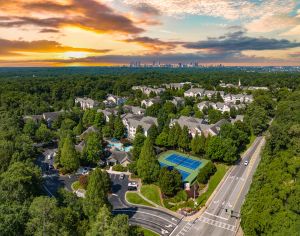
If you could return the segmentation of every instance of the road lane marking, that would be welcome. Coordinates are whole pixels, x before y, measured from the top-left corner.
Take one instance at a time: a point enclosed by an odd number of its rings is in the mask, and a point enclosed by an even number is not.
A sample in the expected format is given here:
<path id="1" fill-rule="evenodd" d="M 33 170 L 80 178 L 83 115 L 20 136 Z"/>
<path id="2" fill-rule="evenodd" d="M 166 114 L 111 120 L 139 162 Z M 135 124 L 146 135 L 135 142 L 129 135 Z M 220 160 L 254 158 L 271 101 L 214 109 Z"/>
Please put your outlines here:
<path id="1" fill-rule="evenodd" d="M 165 218 L 161 217 L 157 215 L 142 211 L 137 210 L 123 209 L 116 209 L 113 211 L 126 212 L 130 212 L 141 213 L 146 214 L 159 218 L 168 222 L 172 224 L 176 225 L 175 223 L 170 221 Z"/>
<path id="2" fill-rule="evenodd" d="M 200 219 L 199 220 L 204 223 L 205 223 L 221 228 L 232 231 L 233 232 L 235 232 L 235 227 L 236 226 L 232 225 L 218 221 L 212 220 L 202 216 L 198 218 Z"/>
<path id="3" fill-rule="evenodd" d="M 228 220 L 228 218 L 226 218 L 216 215 L 210 213 L 206 211 L 205 210 L 204 214 L 207 214 L 211 216 L 225 220 Z"/>

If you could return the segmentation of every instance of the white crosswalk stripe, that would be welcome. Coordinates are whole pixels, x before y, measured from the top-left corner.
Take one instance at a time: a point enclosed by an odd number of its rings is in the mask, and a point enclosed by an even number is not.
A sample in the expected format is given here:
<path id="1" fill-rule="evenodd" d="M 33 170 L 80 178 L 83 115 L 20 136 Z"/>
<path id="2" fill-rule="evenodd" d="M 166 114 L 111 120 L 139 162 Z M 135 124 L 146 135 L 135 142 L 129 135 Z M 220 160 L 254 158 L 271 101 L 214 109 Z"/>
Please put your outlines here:
<path id="1" fill-rule="evenodd" d="M 215 226 L 221 228 L 235 232 L 235 227 L 236 226 L 232 225 L 218 221 L 214 220 L 213 220 L 202 216 L 198 218 L 199 221 Z"/>

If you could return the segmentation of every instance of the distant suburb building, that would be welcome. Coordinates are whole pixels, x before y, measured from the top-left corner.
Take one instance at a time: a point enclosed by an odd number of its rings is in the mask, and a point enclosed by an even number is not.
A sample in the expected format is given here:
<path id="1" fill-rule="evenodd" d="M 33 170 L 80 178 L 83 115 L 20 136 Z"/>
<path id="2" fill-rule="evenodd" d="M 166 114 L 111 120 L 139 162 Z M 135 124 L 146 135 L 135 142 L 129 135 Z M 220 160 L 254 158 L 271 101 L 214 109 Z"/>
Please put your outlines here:
<path id="1" fill-rule="evenodd" d="M 84 98 L 77 97 L 76 99 L 75 97 L 75 104 L 80 104 L 81 109 L 85 110 L 87 109 L 91 109 L 96 107 L 100 104 L 98 102 L 92 99 L 84 97 Z"/>
<path id="2" fill-rule="evenodd" d="M 191 84 L 191 82 L 183 82 L 179 83 L 174 83 L 164 84 L 162 85 L 169 89 L 174 89 L 176 90 L 181 89 L 183 88 L 185 84 Z"/>
<path id="3" fill-rule="evenodd" d="M 145 94 L 149 96 L 151 92 L 157 95 L 158 95 L 164 92 L 165 90 L 165 88 L 157 88 L 146 86 L 134 86 L 133 85 L 132 90 L 141 90 L 143 94 Z"/>
<path id="4" fill-rule="evenodd" d="M 204 89 L 200 88 L 192 88 L 184 92 L 184 96 L 187 97 L 203 97 L 204 95 Z"/>
<path id="5" fill-rule="evenodd" d="M 108 106 L 117 106 L 121 105 L 125 103 L 127 99 L 123 97 L 118 96 L 111 94 L 109 94 L 104 102 L 105 105 Z"/>
<path id="6" fill-rule="evenodd" d="M 141 106 L 146 108 L 151 106 L 153 105 L 161 102 L 161 99 L 158 97 L 154 97 L 156 98 L 145 99 L 141 101 Z"/>
<path id="7" fill-rule="evenodd" d="M 254 100 L 252 95 L 240 94 L 226 94 L 224 97 L 224 102 L 227 103 L 234 103 L 232 104 L 241 103 L 250 103 L 254 101 L 252 100 Z"/>

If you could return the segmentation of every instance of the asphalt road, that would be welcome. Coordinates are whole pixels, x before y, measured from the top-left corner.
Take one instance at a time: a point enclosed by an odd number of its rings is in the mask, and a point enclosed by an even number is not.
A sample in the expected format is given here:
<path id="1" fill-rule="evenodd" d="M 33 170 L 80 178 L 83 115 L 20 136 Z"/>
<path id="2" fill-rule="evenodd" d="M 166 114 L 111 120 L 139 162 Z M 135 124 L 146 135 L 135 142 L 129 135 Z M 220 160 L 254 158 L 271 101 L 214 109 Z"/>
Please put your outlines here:
<path id="1" fill-rule="evenodd" d="M 113 207 L 113 214 L 125 214 L 129 216 L 129 220 L 130 224 L 134 225 L 138 225 L 149 229 L 161 235 L 169 235 L 177 226 L 181 220 L 175 216 L 160 210 L 147 207 L 137 207 L 130 204 L 126 202 L 125 197 L 129 180 L 127 175 L 123 180 L 120 179 L 118 174 L 110 174 L 112 182 L 112 193 L 109 198 L 110 201 Z"/>
<path id="2" fill-rule="evenodd" d="M 182 222 L 172 234 L 181 236 L 185 235 L 192 236 L 233 236 L 237 232 L 239 225 L 240 210 L 251 183 L 253 175 L 259 163 L 260 159 L 259 153 L 265 141 L 263 137 L 257 137 L 255 141 L 243 156 L 242 161 L 234 167 L 226 178 L 203 214 L 193 222 L 190 223 Z M 245 166 L 244 161 L 249 160 L 248 166 Z"/>
<path id="3" fill-rule="evenodd" d="M 48 155 L 57 151 L 57 148 L 53 148 L 49 149 L 45 149 L 42 155 L 39 156 L 37 160 L 37 165 L 41 168 L 42 172 L 43 180 L 43 188 L 48 196 L 55 196 L 57 193 L 58 189 L 62 187 L 68 190 L 68 191 L 72 191 L 71 184 L 78 179 L 79 175 L 59 175 L 59 173 L 56 169 L 49 170 L 49 164 L 53 164 L 54 161 L 53 158 L 49 159 L 47 157 Z"/>

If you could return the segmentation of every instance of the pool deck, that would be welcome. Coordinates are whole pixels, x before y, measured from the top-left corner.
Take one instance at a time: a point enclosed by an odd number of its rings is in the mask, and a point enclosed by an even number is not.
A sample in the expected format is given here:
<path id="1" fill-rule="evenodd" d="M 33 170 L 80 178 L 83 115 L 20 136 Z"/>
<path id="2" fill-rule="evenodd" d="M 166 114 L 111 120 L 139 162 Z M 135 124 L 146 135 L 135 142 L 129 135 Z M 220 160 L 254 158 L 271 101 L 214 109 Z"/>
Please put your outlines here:
<path id="1" fill-rule="evenodd" d="M 163 153 L 162 153 L 158 156 L 158 160 L 159 162 L 165 164 L 163 165 L 171 166 L 179 170 L 185 171 L 186 172 L 191 174 L 183 180 L 183 182 L 187 182 L 191 184 L 194 182 L 199 172 L 199 170 L 203 168 L 209 161 L 207 160 L 198 158 L 185 153 L 182 153 L 178 151 L 171 150 Z M 200 166 L 194 170 L 180 165 L 181 164 L 178 165 L 172 162 L 166 160 L 166 158 L 172 154 L 176 154 L 187 158 L 192 160 L 199 161 L 201 162 Z"/>

